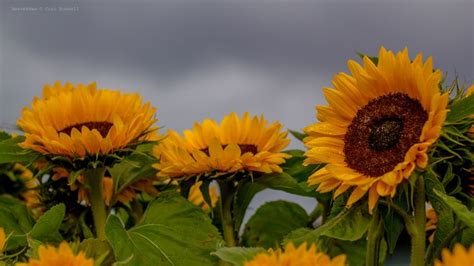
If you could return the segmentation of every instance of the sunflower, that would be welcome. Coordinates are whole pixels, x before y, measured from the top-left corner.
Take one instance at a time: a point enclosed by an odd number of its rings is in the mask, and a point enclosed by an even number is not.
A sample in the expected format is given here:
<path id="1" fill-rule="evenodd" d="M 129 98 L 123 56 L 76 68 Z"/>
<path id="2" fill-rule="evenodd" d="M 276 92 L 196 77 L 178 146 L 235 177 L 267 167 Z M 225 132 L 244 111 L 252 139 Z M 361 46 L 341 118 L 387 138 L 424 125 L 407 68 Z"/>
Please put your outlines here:
<path id="1" fill-rule="evenodd" d="M 470 169 L 471 176 L 468 179 L 468 191 L 472 198 L 473 196 L 474 198 L 474 167 Z M 474 92 L 474 85 L 470 85 L 472 86 L 468 88 L 466 92 L 466 96 L 469 96 L 473 94 Z M 474 125 L 471 125 L 470 130 L 469 128 L 468 133 L 472 136 L 474 136 Z"/>
<path id="2" fill-rule="evenodd" d="M 66 265 L 73 266 L 93 266 L 94 264 L 93 259 L 87 258 L 84 252 L 79 252 L 78 254 L 74 254 L 74 253 L 70 246 L 66 242 L 62 242 L 58 248 L 56 248 L 53 246 L 45 246 L 43 245 L 39 247 L 38 251 L 39 259 L 31 259 L 26 263 L 17 263 L 16 266 L 62 266 Z"/>
<path id="3" fill-rule="evenodd" d="M 430 243 L 433 242 L 436 228 L 438 223 L 438 218 L 436 213 L 433 208 L 431 208 L 426 211 L 426 218 L 425 231 L 428 233 L 430 233 L 430 235 L 428 239 Z"/>
<path id="4" fill-rule="evenodd" d="M 15 164 L 5 164 L 1 166 L 0 173 L 0 182 L 2 183 L 2 187 L 0 187 L 0 194 L 4 193 L 9 194 L 24 201 L 29 209 L 35 212 L 37 211 L 40 204 L 40 198 L 39 194 L 37 190 L 39 184 L 38 180 L 34 178 L 32 171 L 25 166 L 16 162 Z"/>
<path id="5" fill-rule="evenodd" d="M 149 103 L 143 104 L 141 98 L 138 94 L 129 94 L 107 89 L 97 90 L 95 82 L 88 85 L 79 84 L 74 86 L 68 82 L 63 86 L 57 81 L 53 86 L 45 85 L 42 98 L 34 98 L 31 108 L 24 108 L 21 117 L 16 123 L 25 133 L 26 140 L 20 145 L 24 148 L 34 150 L 43 154 L 54 156 L 62 156 L 70 158 L 82 158 L 88 155 L 105 155 L 124 148 L 141 140 L 146 140 L 150 132 L 156 130 L 151 126 L 156 120 L 154 119 L 155 109 Z"/>
<path id="6" fill-rule="evenodd" d="M 6 235 L 4 229 L 0 227 L 0 254 L 2 253 L 5 247 L 6 241 Z"/>
<path id="7" fill-rule="evenodd" d="M 160 163 L 153 165 L 160 171 L 159 175 L 173 178 L 215 174 L 216 175 L 241 171 L 252 171 L 268 173 L 277 172 L 283 172 L 279 165 L 291 156 L 280 151 L 290 143 L 286 131 L 281 131 L 282 127 L 280 123 L 276 122 L 270 125 L 263 117 L 251 117 L 246 112 L 240 119 L 235 113 L 231 113 L 218 124 L 213 120 L 207 119 L 200 123 L 196 123 L 192 130 L 184 130 L 184 138 L 173 130 L 169 131 L 167 137 L 156 146 L 154 150 L 155 155 L 160 159 Z"/>
<path id="8" fill-rule="evenodd" d="M 346 265 L 346 255 L 341 255 L 337 256 L 332 259 L 327 255 L 321 252 L 317 252 L 315 244 L 312 244 L 308 250 L 305 242 L 297 248 L 291 243 L 286 245 L 284 252 L 278 249 L 275 253 L 272 249 L 267 253 L 263 253 L 259 254 L 250 261 L 245 262 L 244 266 L 342 266 Z"/>
<path id="9" fill-rule="evenodd" d="M 442 260 L 436 260 L 433 266 L 470 266 L 474 265 L 474 245 L 471 245 L 469 249 L 467 249 L 462 245 L 458 243 L 454 246 L 452 254 L 448 249 L 443 249 L 441 257 L 442 257 Z"/>
<path id="10" fill-rule="evenodd" d="M 133 200 L 137 195 L 138 193 L 143 192 L 147 193 L 150 195 L 155 196 L 159 193 L 153 185 L 153 181 L 149 179 L 143 179 L 135 182 L 130 185 L 121 191 L 116 195 L 116 201 L 126 204 Z M 85 178 L 83 175 L 80 175 L 75 183 L 69 185 L 72 191 L 78 190 L 78 202 L 82 202 L 86 204 L 86 205 L 90 205 L 89 196 L 88 191 L 84 188 Z M 114 195 L 114 183 L 112 177 L 106 176 L 102 179 L 103 189 L 103 199 L 106 205 L 109 206 L 114 203 L 112 202 Z M 61 167 L 56 167 L 51 170 L 53 171 L 52 180 L 56 181 L 62 178 L 68 179 L 70 175 L 69 171 Z"/>
<path id="11" fill-rule="evenodd" d="M 305 128 L 306 137 L 304 141 L 307 148 L 305 164 L 326 163 L 325 167 L 312 174 L 307 181 L 309 185 L 319 185 L 317 190 L 324 193 L 334 191 L 334 198 L 351 188 L 354 188 L 347 202 L 348 206 L 358 201 L 368 192 L 369 211 L 371 212 L 380 196 L 395 196 L 397 185 L 408 178 L 416 167 L 425 168 L 428 162 L 428 149 L 438 138 L 447 113 L 448 94 L 441 94 L 439 86 L 442 76 L 441 70 L 433 70 L 431 56 L 423 63 L 422 54 L 418 54 L 414 60 L 410 60 L 407 48 L 396 54 L 381 47 L 377 64 L 367 57 L 363 57 L 363 67 L 351 59 L 348 64 L 351 75 L 343 73 L 337 74 L 333 80 L 334 88 L 323 88 L 324 93 L 329 105 L 317 107 L 319 122 Z"/>
<path id="12" fill-rule="evenodd" d="M 205 201 L 202 193 L 200 189 L 201 186 L 203 182 L 202 181 L 198 181 L 191 187 L 189 192 L 188 199 L 191 202 L 195 205 L 201 207 L 204 211 L 208 211 L 210 209 L 208 204 Z M 215 207 L 219 197 L 217 191 L 217 187 L 212 185 L 209 189 L 209 194 L 212 208 Z"/>

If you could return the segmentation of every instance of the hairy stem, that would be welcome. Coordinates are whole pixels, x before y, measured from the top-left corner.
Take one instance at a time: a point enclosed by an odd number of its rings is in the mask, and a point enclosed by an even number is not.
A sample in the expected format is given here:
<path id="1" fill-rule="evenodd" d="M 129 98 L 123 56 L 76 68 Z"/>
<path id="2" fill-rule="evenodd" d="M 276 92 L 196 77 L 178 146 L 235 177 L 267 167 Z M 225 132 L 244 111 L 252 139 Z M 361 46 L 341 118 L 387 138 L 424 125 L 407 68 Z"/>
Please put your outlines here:
<path id="1" fill-rule="evenodd" d="M 105 168 L 97 168 L 86 171 L 85 175 L 88 188 L 89 198 L 91 206 L 93 216 L 96 235 L 99 240 L 105 240 L 105 226 L 107 215 L 107 213 L 104 199 L 103 198 L 103 185 L 102 181 L 105 173 Z"/>
<path id="2" fill-rule="evenodd" d="M 223 180 L 218 182 L 220 187 L 221 197 L 220 196 L 221 204 L 221 216 L 222 230 L 225 243 L 229 247 L 233 247 L 237 245 L 236 240 L 235 232 L 234 223 L 232 215 L 232 207 L 235 191 L 232 181 L 227 181 Z"/>
<path id="3" fill-rule="evenodd" d="M 415 186 L 414 201 L 414 225 L 412 229 L 408 230 L 411 236 L 411 266 L 421 266 L 425 265 L 425 224 L 426 220 L 425 207 L 425 191 L 423 175 L 420 175 L 417 179 Z"/>
<path id="4" fill-rule="evenodd" d="M 366 250 L 366 266 L 378 266 L 379 264 L 380 245 L 383 234 L 383 222 L 380 218 L 377 208 L 375 208 L 374 211 L 371 223 L 369 227 L 368 234 Z"/>

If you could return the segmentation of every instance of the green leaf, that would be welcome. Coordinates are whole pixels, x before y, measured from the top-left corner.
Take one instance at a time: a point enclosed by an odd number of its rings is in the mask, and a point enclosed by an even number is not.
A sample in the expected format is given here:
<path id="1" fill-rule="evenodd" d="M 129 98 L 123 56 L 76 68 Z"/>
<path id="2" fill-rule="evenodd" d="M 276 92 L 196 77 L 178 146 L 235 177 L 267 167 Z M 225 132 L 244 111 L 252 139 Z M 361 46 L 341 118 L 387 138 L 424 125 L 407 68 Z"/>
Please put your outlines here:
<path id="1" fill-rule="evenodd" d="M 234 219 L 234 224 L 237 231 L 240 232 L 240 228 L 242 224 L 244 217 L 248 207 L 252 200 L 255 195 L 265 189 L 265 186 L 255 183 L 249 180 L 239 184 L 234 201 L 233 213 Z"/>
<path id="2" fill-rule="evenodd" d="M 279 245 L 287 234 L 296 229 L 306 226 L 309 222 L 309 218 L 305 210 L 297 204 L 281 200 L 277 201 L 269 202 L 261 206 L 249 220 L 245 227 L 242 237 L 242 244 L 245 246 L 261 246 L 265 248 L 279 248 Z"/>
<path id="3" fill-rule="evenodd" d="M 117 261 L 124 265 L 173 265 L 177 266 L 196 265 L 213 265 L 217 264 L 217 258 L 210 255 L 222 242 L 219 232 L 211 223 L 210 218 L 200 209 L 182 197 L 176 191 L 166 191 L 150 203 L 140 223 L 127 231 L 118 216 L 110 216 L 107 221 L 106 228 L 106 236 L 113 249 Z"/>
<path id="4" fill-rule="evenodd" d="M 471 211 L 457 199 L 451 196 L 449 196 L 442 192 L 435 189 L 434 193 L 439 196 L 441 200 L 449 206 L 454 212 L 459 219 L 469 227 L 474 229 L 474 212 Z"/>
<path id="5" fill-rule="evenodd" d="M 260 253 L 266 252 L 266 250 L 262 248 L 254 248 L 256 247 L 251 248 L 235 247 L 226 247 L 218 249 L 216 252 L 211 253 L 214 255 L 218 257 L 222 260 L 226 262 L 232 263 L 235 266 L 243 266 L 246 261 L 250 260 Z"/>
<path id="6" fill-rule="evenodd" d="M 114 261 L 113 253 L 110 246 L 107 241 L 103 241 L 93 238 L 83 240 L 79 245 L 79 250 L 84 251 L 87 258 L 94 258 L 94 266 L 107 265 L 112 265 Z"/>
<path id="7" fill-rule="evenodd" d="M 379 206 L 381 211 L 384 224 L 385 233 L 387 237 L 388 252 L 393 255 L 399 237 L 405 227 L 405 223 L 402 217 L 396 214 L 393 209 L 387 208 L 382 207 L 384 206 Z M 405 198 L 406 196 L 404 192 L 398 191 L 397 196 L 393 199 L 393 203 L 408 213 L 409 211 L 409 206 Z"/>
<path id="8" fill-rule="evenodd" d="M 112 177 L 115 185 L 115 192 L 118 193 L 132 184 L 142 179 L 147 178 L 154 177 L 156 174 L 156 170 L 151 166 L 158 161 L 153 156 L 140 152 L 134 152 L 108 170 Z"/>
<path id="9" fill-rule="evenodd" d="M 288 131 L 289 131 L 291 135 L 292 135 L 297 139 L 303 142 L 304 139 L 307 135 L 304 133 L 297 131 L 289 129 Z"/>
<path id="10" fill-rule="evenodd" d="M 461 98 L 461 99 L 450 106 L 450 112 L 448 113 L 446 121 L 449 122 L 456 122 L 465 118 L 470 115 L 474 114 L 474 94 L 471 95 L 466 97 Z"/>
<path id="11" fill-rule="evenodd" d="M 306 182 L 298 182 L 298 180 L 288 174 L 284 172 L 277 174 L 267 174 L 262 176 L 255 179 L 255 183 L 261 184 L 267 188 L 272 188 L 272 189 L 284 191 L 293 194 L 303 196 L 313 197 L 319 194 L 313 188 L 309 188 L 306 184 Z"/>
<path id="12" fill-rule="evenodd" d="M 298 245 L 304 242 L 317 242 L 321 235 L 341 240 L 355 241 L 361 238 L 367 232 L 370 221 L 370 217 L 367 213 L 363 212 L 361 208 L 354 208 L 352 209 L 343 211 L 337 216 L 329 220 L 318 228 L 308 231 L 303 231 L 299 229 L 295 232 L 290 233 L 285 239 L 285 243 L 290 241 Z"/>
<path id="13" fill-rule="evenodd" d="M 29 213 L 25 204 L 21 201 L 10 196 L 4 195 L 0 197 L 0 227 L 4 228 L 6 235 L 12 234 L 7 244 L 6 250 L 10 250 L 18 248 L 20 246 L 25 246 L 27 243 L 26 235 L 31 229 L 33 227 L 34 221 Z"/>
<path id="14" fill-rule="evenodd" d="M 54 206 L 40 217 L 29 233 L 29 237 L 42 242 L 58 242 L 63 239 L 59 233 L 59 229 L 61 225 L 65 215 L 66 208 L 64 204 L 59 204 Z"/>
<path id="15" fill-rule="evenodd" d="M 0 164 L 7 163 L 30 163 L 38 158 L 38 154 L 32 151 L 22 149 L 18 144 L 24 141 L 24 137 L 19 136 L 12 138 L 4 139 L 0 141 Z"/>

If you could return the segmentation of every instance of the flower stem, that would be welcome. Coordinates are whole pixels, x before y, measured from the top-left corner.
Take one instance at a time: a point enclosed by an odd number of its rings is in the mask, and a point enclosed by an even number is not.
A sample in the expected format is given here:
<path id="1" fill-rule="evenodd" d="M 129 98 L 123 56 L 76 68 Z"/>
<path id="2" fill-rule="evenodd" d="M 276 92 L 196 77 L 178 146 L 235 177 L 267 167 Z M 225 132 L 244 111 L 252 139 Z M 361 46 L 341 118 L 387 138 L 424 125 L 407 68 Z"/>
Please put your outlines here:
<path id="1" fill-rule="evenodd" d="M 411 238 L 411 266 L 421 266 L 425 265 L 425 224 L 426 220 L 425 207 L 425 189 L 424 180 L 421 174 L 417 179 L 415 186 L 414 201 L 414 221 L 415 221 L 413 229 L 409 231 Z"/>
<path id="2" fill-rule="evenodd" d="M 97 238 L 100 240 L 105 240 L 105 222 L 106 224 L 107 213 L 104 199 L 103 198 L 103 185 L 102 181 L 105 173 L 105 168 L 96 168 L 86 171 L 86 181 L 88 186 L 89 198 L 91 206 Z"/>
<path id="3" fill-rule="evenodd" d="M 235 191 L 232 181 L 227 181 L 223 180 L 218 182 L 220 187 L 221 197 L 220 196 L 221 204 L 221 219 L 223 236 L 227 247 L 233 247 L 237 245 L 236 241 L 234 225 L 232 214 L 232 207 Z"/>
<path id="4" fill-rule="evenodd" d="M 382 237 L 383 229 L 383 222 L 380 218 L 377 208 L 375 208 L 374 211 L 371 223 L 369 226 L 367 243 L 366 250 L 366 266 L 375 266 L 379 265 L 379 261 L 380 247 Z"/>

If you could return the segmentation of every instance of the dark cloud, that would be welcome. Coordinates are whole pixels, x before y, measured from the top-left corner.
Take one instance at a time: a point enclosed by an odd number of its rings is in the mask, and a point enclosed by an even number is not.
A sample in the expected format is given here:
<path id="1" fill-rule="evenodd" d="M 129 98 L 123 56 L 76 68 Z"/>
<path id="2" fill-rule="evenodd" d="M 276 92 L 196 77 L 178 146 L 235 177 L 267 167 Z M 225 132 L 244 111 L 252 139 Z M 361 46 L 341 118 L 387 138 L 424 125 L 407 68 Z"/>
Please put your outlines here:
<path id="1" fill-rule="evenodd" d="M 59 79 L 77 82 L 97 80 L 101 86 L 118 87 L 127 90 L 137 90 L 159 107 L 161 120 L 167 127 L 182 129 L 189 126 L 191 122 L 209 116 L 218 118 L 232 110 L 265 113 L 273 119 L 280 119 L 289 127 L 300 128 L 313 120 L 313 105 L 322 102 L 320 88 L 329 85 L 333 74 L 346 70 L 346 59 L 354 58 L 357 51 L 375 54 L 381 44 L 391 49 L 401 49 L 408 45 L 412 54 L 421 51 L 434 56 L 436 65 L 451 73 L 456 72 L 469 83 L 473 78 L 474 45 L 473 40 L 474 2 L 398 1 L 212 1 L 103 1 L 3 1 L 1 5 L 1 34 L 2 68 L 0 117 L 3 124 L 13 124 L 21 106 L 27 104 L 33 95 L 38 94 L 41 84 Z M 77 7 L 77 12 L 46 11 L 46 8 Z M 43 11 L 14 11 L 20 7 L 43 8 Z"/>

